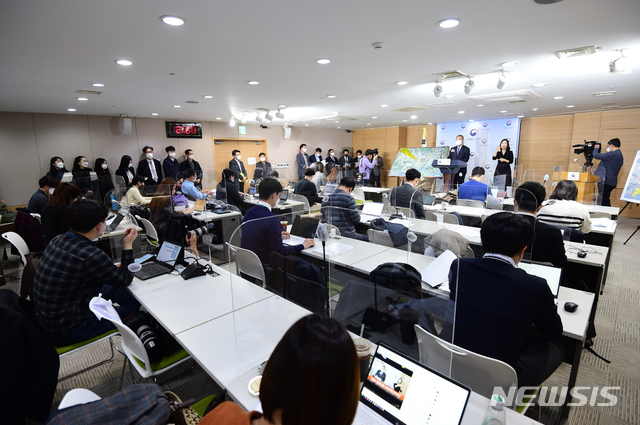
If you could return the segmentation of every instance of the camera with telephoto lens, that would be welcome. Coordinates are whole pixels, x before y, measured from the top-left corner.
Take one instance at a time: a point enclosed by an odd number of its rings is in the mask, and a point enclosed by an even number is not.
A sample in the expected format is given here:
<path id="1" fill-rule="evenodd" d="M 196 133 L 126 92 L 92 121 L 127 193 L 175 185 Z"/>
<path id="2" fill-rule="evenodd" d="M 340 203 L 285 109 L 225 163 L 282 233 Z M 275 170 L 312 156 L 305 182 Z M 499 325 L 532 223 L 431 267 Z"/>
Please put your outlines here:
<path id="1" fill-rule="evenodd" d="M 571 146 L 579 149 L 574 149 L 574 153 L 580 155 L 578 154 L 583 154 L 585 158 L 585 165 L 589 167 L 593 165 L 593 154 L 595 146 L 598 142 L 594 141 L 587 141 L 585 140 L 583 144 L 573 145 Z"/>
<path id="2" fill-rule="evenodd" d="M 151 362 L 156 362 L 161 360 L 164 356 L 164 350 L 161 342 L 148 317 L 142 312 L 137 312 L 125 319 L 125 325 L 135 332 L 143 345 L 148 355 Z"/>

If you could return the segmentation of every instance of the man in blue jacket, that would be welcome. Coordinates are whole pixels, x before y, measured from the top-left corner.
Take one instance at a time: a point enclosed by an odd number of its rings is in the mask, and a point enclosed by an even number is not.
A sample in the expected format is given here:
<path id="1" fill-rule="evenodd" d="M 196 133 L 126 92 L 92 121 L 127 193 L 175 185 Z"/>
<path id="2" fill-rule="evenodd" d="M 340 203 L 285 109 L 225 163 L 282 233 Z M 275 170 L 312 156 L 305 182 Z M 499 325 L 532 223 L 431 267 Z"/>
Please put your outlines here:
<path id="1" fill-rule="evenodd" d="M 314 239 L 305 239 L 303 243 L 291 246 L 283 244 L 282 240 L 290 237 L 288 232 L 282 231 L 280 221 L 271 211 L 280 197 L 282 186 L 275 178 L 265 178 L 259 183 L 258 190 L 260 199 L 257 205 L 248 210 L 243 220 L 242 229 L 241 247 L 250 250 L 257 255 L 264 266 L 269 264 L 269 258 L 272 251 L 277 252 L 284 256 L 296 254 L 304 249 L 314 246 Z"/>
<path id="2" fill-rule="evenodd" d="M 458 189 L 458 199 L 467 199 L 485 202 L 487 196 L 490 192 L 489 186 L 481 182 L 485 175 L 484 167 L 477 167 L 473 168 L 471 178 L 466 182 L 460 185 Z"/>
<path id="3" fill-rule="evenodd" d="M 593 154 L 594 158 L 601 160 L 594 174 L 602 179 L 598 184 L 598 193 L 599 191 L 598 204 L 604 206 L 611 206 L 610 199 L 610 195 L 612 191 L 617 185 L 617 178 L 620 170 L 623 164 L 623 156 L 620 150 L 621 143 L 618 137 L 609 141 L 607 145 L 606 153 L 601 153 L 601 144 L 597 142 Z"/>

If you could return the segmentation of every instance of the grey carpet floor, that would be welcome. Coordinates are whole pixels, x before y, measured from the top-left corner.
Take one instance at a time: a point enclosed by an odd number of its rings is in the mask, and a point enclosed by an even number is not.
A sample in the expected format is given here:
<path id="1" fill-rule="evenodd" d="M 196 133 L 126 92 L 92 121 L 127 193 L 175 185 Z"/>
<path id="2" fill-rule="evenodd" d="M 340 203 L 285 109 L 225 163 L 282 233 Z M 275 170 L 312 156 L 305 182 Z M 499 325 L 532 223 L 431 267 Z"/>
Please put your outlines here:
<path id="1" fill-rule="evenodd" d="M 569 424 L 583 425 L 639 424 L 640 418 L 640 231 L 626 245 L 622 244 L 640 224 L 638 219 L 620 218 L 612 250 L 606 285 L 597 310 L 596 321 L 597 335 L 593 349 L 601 355 L 610 360 L 611 364 L 602 361 L 586 350 L 582 352 L 581 363 L 576 385 L 590 388 L 583 390 L 582 394 L 591 395 L 591 388 L 608 386 L 621 388 L 610 392 L 618 398 L 616 405 L 604 407 L 586 405 L 572 408 L 569 417 Z M 198 400 L 220 391 L 219 387 L 195 361 L 190 360 L 159 377 L 159 382 L 164 389 L 172 390 L 185 399 L 193 397 Z M 87 388 L 104 397 L 118 391 L 123 364 L 123 356 L 117 352 L 112 362 L 59 383 L 56 392 L 53 408 L 57 406 L 66 392 L 74 388 Z M 109 356 L 110 352 L 108 341 L 61 358 L 60 376 L 64 376 Z M 568 381 L 570 365 L 562 364 L 543 386 L 565 386 Z M 541 407 L 540 422 L 547 424 L 557 423 L 560 411 L 558 407 Z M 7 275 L 21 276 L 22 268 L 16 256 L 9 255 L 9 259 L 2 262 Z M 123 386 L 132 384 L 132 377 L 127 367 Z M 18 290 L 18 281 L 7 281 L 5 288 Z M 602 396 L 598 395 L 596 401 L 607 402 Z M 119 347 L 120 341 L 117 337 L 113 339 Z M 142 382 L 141 378 L 136 375 L 135 382 Z"/>

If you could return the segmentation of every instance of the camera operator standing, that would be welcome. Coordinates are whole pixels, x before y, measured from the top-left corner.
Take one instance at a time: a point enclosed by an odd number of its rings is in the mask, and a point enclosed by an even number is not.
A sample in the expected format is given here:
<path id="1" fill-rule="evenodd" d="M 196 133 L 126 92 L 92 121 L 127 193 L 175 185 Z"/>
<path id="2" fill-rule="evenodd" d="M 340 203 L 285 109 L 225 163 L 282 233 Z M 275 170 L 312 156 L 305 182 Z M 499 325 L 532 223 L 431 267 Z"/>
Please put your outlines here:
<path id="1" fill-rule="evenodd" d="M 597 142 L 593 154 L 593 158 L 601 160 L 594 174 L 602 179 L 598 183 L 598 193 L 599 191 L 598 204 L 604 206 L 611 206 L 610 199 L 610 195 L 612 191 L 617 185 L 617 178 L 620 170 L 623 164 L 623 156 L 620 150 L 621 143 L 619 138 L 613 138 L 607 144 L 607 152 L 601 153 L 601 144 Z"/>
<path id="2" fill-rule="evenodd" d="M 376 158 L 374 167 L 370 177 L 370 187 L 381 187 L 381 169 L 384 165 L 383 158 L 379 155 L 378 148 L 374 148 L 373 152 L 375 156 L 376 154 Z"/>

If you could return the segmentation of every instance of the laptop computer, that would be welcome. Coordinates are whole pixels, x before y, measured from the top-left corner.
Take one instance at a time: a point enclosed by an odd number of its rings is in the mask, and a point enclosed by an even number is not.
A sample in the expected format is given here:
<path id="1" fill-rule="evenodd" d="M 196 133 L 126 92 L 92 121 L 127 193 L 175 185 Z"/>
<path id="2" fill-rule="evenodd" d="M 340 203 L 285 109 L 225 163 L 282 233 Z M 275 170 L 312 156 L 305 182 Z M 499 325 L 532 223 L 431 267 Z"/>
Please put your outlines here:
<path id="1" fill-rule="evenodd" d="M 284 205 L 286 203 L 288 196 L 289 192 L 285 190 L 283 190 L 280 197 L 276 203 L 276 206 Z"/>
<path id="2" fill-rule="evenodd" d="M 471 391 L 468 387 L 454 381 L 380 342 L 370 365 L 367 378 L 362 387 L 354 424 L 441 425 L 460 425 Z"/>
<path id="3" fill-rule="evenodd" d="M 315 235 L 319 222 L 319 218 L 302 217 L 298 214 L 294 219 L 291 229 L 289 233 L 292 235 L 304 238 L 309 238 L 313 239 Z"/>
<path id="4" fill-rule="evenodd" d="M 520 261 L 518 267 L 524 270 L 529 274 L 545 279 L 555 299 L 557 300 L 560 284 L 562 270 L 563 269 L 544 265 Z"/>
<path id="5" fill-rule="evenodd" d="M 364 202 L 362 211 L 360 215 L 360 222 L 368 222 L 375 219 L 379 218 L 382 212 L 384 207 L 384 203 L 368 202 Z"/>
<path id="6" fill-rule="evenodd" d="M 123 219 L 124 217 L 122 214 L 118 213 L 108 226 L 108 233 L 115 231 L 118 226 Z"/>
<path id="7" fill-rule="evenodd" d="M 165 274 L 171 273 L 174 269 L 176 261 L 180 256 L 183 249 L 182 246 L 165 240 L 162 244 L 155 259 L 148 262 L 142 265 L 142 269 L 135 273 L 136 277 L 142 280 L 146 280 Z"/>
<path id="8" fill-rule="evenodd" d="M 324 188 L 323 190 L 323 194 L 325 195 L 329 195 L 331 194 L 337 189 L 338 185 L 337 183 L 327 183 Z"/>
<path id="9" fill-rule="evenodd" d="M 428 205 L 430 206 L 434 204 L 435 200 L 435 195 L 429 195 L 423 194 L 423 203 L 424 205 Z"/>

